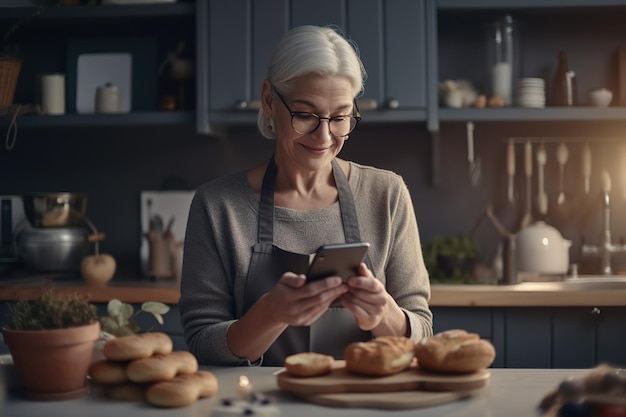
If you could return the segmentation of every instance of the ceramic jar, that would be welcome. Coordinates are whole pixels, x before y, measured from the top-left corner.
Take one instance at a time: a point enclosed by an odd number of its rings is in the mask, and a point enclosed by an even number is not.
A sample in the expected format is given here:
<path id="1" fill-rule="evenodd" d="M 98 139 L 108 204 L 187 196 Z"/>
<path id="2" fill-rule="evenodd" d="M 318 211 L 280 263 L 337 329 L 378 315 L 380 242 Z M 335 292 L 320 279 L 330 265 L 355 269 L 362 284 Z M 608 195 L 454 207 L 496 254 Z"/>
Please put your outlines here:
<path id="1" fill-rule="evenodd" d="M 105 85 L 97 88 L 96 92 L 96 96 L 95 109 L 96 113 L 116 113 L 121 111 L 121 99 L 120 92 L 118 87 L 110 83 L 106 83 Z"/>
<path id="2" fill-rule="evenodd" d="M 569 263 L 569 252 L 572 242 L 563 238 L 558 230 L 544 222 L 539 221 L 520 230 L 517 235 L 517 266 L 519 271 L 550 275 L 567 274 Z"/>

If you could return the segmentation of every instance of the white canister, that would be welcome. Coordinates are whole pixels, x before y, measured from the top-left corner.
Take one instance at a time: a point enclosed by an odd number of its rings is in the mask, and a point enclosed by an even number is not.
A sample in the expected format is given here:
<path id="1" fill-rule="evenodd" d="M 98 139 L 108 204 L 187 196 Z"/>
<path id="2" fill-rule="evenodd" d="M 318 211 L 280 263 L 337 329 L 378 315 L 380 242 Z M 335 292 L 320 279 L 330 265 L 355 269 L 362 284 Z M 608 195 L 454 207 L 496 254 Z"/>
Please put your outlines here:
<path id="1" fill-rule="evenodd" d="M 65 114 L 65 78 L 64 74 L 46 74 L 41 77 L 41 105 L 43 114 L 52 115 L 61 115 Z"/>
<path id="2" fill-rule="evenodd" d="M 116 113 L 121 111 L 121 97 L 119 88 L 117 86 L 107 82 L 104 86 L 98 87 L 96 91 L 95 108 L 95 113 Z"/>

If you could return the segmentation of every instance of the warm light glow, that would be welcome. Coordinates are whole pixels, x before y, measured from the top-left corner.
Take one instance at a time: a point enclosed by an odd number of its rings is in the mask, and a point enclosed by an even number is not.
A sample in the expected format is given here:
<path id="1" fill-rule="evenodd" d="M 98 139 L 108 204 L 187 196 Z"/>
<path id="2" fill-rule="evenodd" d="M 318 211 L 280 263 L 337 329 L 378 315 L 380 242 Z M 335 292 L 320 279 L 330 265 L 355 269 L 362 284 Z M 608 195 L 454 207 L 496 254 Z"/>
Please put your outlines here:
<path id="1" fill-rule="evenodd" d="M 549 244 L 549 239 L 547 237 L 543 237 L 542 239 L 542 243 L 545 247 L 546 246 Z"/>
<path id="2" fill-rule="evenodd" d="M 237 399 L 244 401 L 250 401 L 252 396 L 252 385 L 249 380 L 250 379 L 246 376 L 243 375 L 239 377 L 239 381 L 237 389 Z"/>

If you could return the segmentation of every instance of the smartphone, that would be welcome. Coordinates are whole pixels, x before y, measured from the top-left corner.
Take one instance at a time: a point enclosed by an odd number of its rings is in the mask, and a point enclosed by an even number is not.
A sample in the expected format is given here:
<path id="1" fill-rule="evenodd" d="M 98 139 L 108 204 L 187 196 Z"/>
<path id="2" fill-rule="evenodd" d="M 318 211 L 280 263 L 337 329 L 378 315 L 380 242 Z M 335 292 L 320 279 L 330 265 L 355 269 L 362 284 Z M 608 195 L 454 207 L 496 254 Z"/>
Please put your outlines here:
<path id="1" fill-rule="evenodd" d="M 339 276 L 345 281 L 350 277 L 356 274 L 359 265 L 364 259 L 370 244 L 365 242 L 358 242 L 356 243 L 343 243 L 323 245 L 316 252 L 306 274 L 308 281 L 313 281 L 325 278 L 329 276 Z"/>

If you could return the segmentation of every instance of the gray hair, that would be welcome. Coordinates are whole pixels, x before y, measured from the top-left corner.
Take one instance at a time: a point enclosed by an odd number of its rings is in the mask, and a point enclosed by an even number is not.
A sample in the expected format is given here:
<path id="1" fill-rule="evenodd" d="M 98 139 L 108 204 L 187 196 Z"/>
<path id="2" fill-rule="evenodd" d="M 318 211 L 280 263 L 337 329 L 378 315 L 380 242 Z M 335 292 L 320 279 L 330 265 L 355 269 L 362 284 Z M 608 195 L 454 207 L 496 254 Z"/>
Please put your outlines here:
<path id="1" fill-rule="evenodd" d="M 355 43 L 344 37 L 339 28 L 328 26 L 323 27 L 308 25 L 296 27 L 287 32 L 275 47 L 268 70 L 267 79 L 281 92 L 290 91 L 296 78 L 311 74 L 317 74 L 323 76 L 339 76 L 347 78 L 351 82 L 353 89 L 353 96 L 356 97 L 362 93 L 367 74 L 359 56 L 358 49 Z M 270 128 L 271 120 L 267 117 L 262 108 L 258 112 L 257 125 L 262 135 L 270 140 L 275 138 L 274 130 Z"/>

